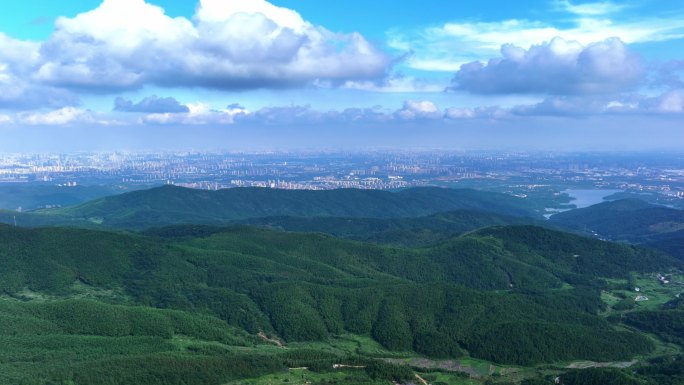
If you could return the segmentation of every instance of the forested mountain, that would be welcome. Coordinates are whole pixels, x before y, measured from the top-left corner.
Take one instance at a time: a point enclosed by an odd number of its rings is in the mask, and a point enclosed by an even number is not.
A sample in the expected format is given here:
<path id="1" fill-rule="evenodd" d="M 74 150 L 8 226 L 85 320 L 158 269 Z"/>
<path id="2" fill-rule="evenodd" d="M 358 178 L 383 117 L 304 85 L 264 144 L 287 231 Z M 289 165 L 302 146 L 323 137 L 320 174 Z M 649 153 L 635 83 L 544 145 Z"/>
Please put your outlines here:
<path id="1" fill-rule="evenodd" d="M 407 354 L 432 359 L 480 359 L 494 364 L 531 366 L 575 360 L 624 361 L 652 355 L 657 345 L 647 332 L 662 340 L 680 345 L 681 311 L 673 308 L 618 312 L 604 301 L 605 291 L 649 273 L 679 271 L 683 263 L 659 251 L 597 240 L 535 226 L 534 212 L 516 198 L 468 190 L 416 189 L 392 193 L 342 189 L 336 192 L 292 192 L 261 189 L 237 189 L 212 192 L 167 187 L 109 197 L 74 207 L 19 215 L 18 219 L 87 226 L 32 228 L 0 225 L 0 342 L 7 348 L 0 355 L 0 384 L 90 384 L 104 377 L 112 384 L 222 384 L 230 380 L 279 373 L 286 367 L 312 367 L 328 372 L 334 363 L 365 368 L 354 383 L 404 382 L 415 377 L 408 368 L 387 363 L 383 359 Z M 565 373 L 568 383 L 595 378 L 631 378 L 620 371 Z M 138 234 L 104 228 L 147 229 Z"/>
<path id="2" fill-rule="evenodd" d="M 658 252 L 592 240 L 530 226 L 493 228 L 458 237 L 432 248 L 414 249 L 368 245 L 317 234 L 295 234 L 239 226 L 199 236 L 180 227 L 158 232 L 156 237 L 75 229 L 23 229 L 6 226 L 0 229 L 0 291 L 20 299 L 26 291 L 57 297 L 73 297 L 76 284 L 94 291 L 119 293 L 124 304 L 133 304 L 205 314 L 253 335 L 262 331 L 289 341 L 321 341 L 343 332 L 368 335 L 390 350 L 413 350 L 431 356 L 457 357 L 467 350 L 472 356 L 503 363 L 527 364 L 572 359 L 617 360 L 652 350 L 649 340 L 629 331 L 618 331 L 595 314 L 601 306 L 598 291 L 602 277 L 625 277 L 632 271 L 674 268 L 679 263 Z M 72 302 L 55 305 L 57 310 L 15 310 L 11 323 L 26 311 L 39 318 L 31 323 L 52 330 L 42 314 L 63 311 L 47 321 L 58 323 L 56 331 L 84 321 L 95 304 Z M 153 326 L 138 325 L 133 314 L 123 316 L 130 328 L 157 333 Z M 163 321 L 164 329 L 158 333 L 174 334 L 173 321 Z M 576 289 L 553 292 L 570 283 L 577 285 Z M 68 314 L 70 322 L 59 320 Z M 62 305 L 76 310 L 60 310 Z"/>
<path id="3" fill-rule="evenodd" d="M 670 232 L 657 234 L 650 236 L 646 246 L 659 249 L 671 255 L 684 260 L 684 230 Z"/>
<path id="4" fill-rule="evenodd" d="M 0 218 L 4 223 L 12 223 L 16 216 L 21 225 L 62 224 L 85 226 L 101 225 L 106 227 L 136 229 L 184 223 L 207 224 L 223 224 L 242 219 L 279 216 L 312 217 L 393 218 L 415 217 L 456 210 L 473 210 L 510 216 L 521 216 L 536 217 L 537 213 L 526 200 L 503 194 L 463 189 L 427 188 L 417 188 L 391 192 L 384 191 L 347 189 L 320 191 L 267 189 L 263 188 L 236 188 L 213 191 L 196 190 L 170 186 L 106 197 L 77 206 L 40 211 L 22 216 L 6 212 Z"/>
<path id="5" fill-rule="evenodd" d="M 661 206 L 653 205 L 637 199 L 625 199 L 607 202 L 580 209 L 571 210 L 551 216 L 550 222 L 571 229 L 589 231 L 594 231 L 600 236 L 614 240 L 638 243 L 645 243 L 663 234 L 684 230 L 684 211 Z"/>
<path id="6" fill-rule="evenodd" d="M 479 211 L 467 210 L 459 210 L 434 214 L 429 216 L 405 218 L 303 217 L 276 217 L 254 218 L 239 221 L 240 223 L 261 226 L 295 232 L 321 232 L 339 237 L 367 242 L 408 246 L 426 246 L 445 241 L 463 233 L 481 228 L 492 226 L 536 223 L 532 218 L 511 216 Z"/>
<path id="7" fill-rule="evenodd" d="M 684 259 L 684 211 L 667 207 L 650 204 L 637 199 L 625 199 L 601 203 L 590 207 L 563 212 L 552 216 L 548 223 L 564 228 L 585 233 L 593 233 L 597 236 L 616 241 L 623 241 L 643 245 L 661 250 L 680 259 Z"/>

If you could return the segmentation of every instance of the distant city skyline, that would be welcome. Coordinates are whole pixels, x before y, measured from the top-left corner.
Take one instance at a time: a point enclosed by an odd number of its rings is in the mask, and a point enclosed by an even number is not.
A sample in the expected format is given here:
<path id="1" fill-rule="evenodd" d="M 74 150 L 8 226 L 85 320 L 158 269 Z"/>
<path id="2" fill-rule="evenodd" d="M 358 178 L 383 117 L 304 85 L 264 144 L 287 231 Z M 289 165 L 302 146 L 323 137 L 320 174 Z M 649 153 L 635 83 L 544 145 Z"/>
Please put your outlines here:
<path id="1" fill-rule="evenodd" d="M 623 198 L 631 197 L 671 207 L 684 208 L 684 154 L 611 152 L 551 153 L 540 152 L 440 151 L 392 151 L 375 150 L 362 152 L 215 152 L 111 152 L 59 154 L 0 154 L 0 210 L 28 211 L 72 205 L 110 194 L 167 185 L 206 190 L 246 187 L 298 190 L 364 189 L 393 190 L 429 186 L 464 188 L 493 191 L 541 202 L 554 201 L 556 205 L 542 207 L 547 217 L 567 209 L 567 202 L 582 207 L 601 202 L 604 197 Z M 576 198 L 571 203 L 565 195 Z"/>
<path id="2" fill-rule="evenodd" d="M 549 0 L 459 2 L 435 0 L 325 2 L 297 0 L 78 0 L 29 0 L 6 4 L 0 20 L 0 152 L 164 149 L 237 150 L 405 148 L 559 150 L 676 150 L 684 148 L 684 6 L 675 2 L 636 0 L 630 2 Z"/>

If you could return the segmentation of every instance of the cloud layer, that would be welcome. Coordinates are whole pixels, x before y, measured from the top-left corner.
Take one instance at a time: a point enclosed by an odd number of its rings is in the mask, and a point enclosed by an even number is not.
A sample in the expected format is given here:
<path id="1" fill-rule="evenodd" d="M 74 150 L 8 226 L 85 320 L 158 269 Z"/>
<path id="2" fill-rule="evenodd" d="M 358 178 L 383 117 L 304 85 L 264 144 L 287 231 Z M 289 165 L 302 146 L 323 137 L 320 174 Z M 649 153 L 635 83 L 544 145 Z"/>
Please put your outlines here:
<path id="1" fill-rule="evenodd" d="M 44 106 L 57 107 L 72 105 L 77 102 L 77 98 L 67 91 L 36 83 L 32 79 L 32 71 L 40 62 L 39 43 L 27 42 L 14 39 L 0 32 L 0 108 L 11 109 L 24 109 Z"/>
<path id="2" fill-rule="evenodd" d="M 630 115 L 672 117 L 679 119 L 684 116 L 684 89 L 676 89 L 653 96 L 644 96 L 639 94 L 586 96 L 550 96 L 537 103 L 524 104 L 507 107 L 494 106 L 468 107 L 455 106 L 442 109 L 431 100 L 406 100 L 400 109 L 389 109 L 380 107 L 319 110 L 306 105 L 270 106 L 251 111 L 235 103 L 221 109 L 214 109 L 209 104 L 195 103 L 184 105 L 188 111 L 166 112 L 155 112 L 139 110 L 129 118 L 114 120 L 92 111 L 74 107 L 68 107 L 42 112 L 33 111 L 19 112 L 12 115 L 0 115 L 0 125 L 61 126 L 65 125 L 196 126 L 256 126 L 343 125 L 398 125 L 414 123 L 436 123 L 449 125 L 468 120 L 511 121 L 535 117 L 580 118 L 594 116 L 625 116 Z"/>
<path id="3" fill-rule="evenodd" d="M 406 64 L 415 70 L 456 72 L 462 64 L 485 60 L 496 55 L 502 46 L 508 44 L 527 49 L 556 37 L 569 41 L 577 41 L 584 46 L 618 36 L 626 44 L 662 42 L 681 39 L 684 35 L 684 14 L 680 11 L 655 16 L 638 14 L 631 17 L 616 17 L 616 13 L 630 7 L 610 2 L 585 2 L 578 4 L 565 0 L 558 0 L 555 7 L 563 16 L 558 23 L 546 21 L 523 19 L 508 19 L 497 21 L 475 21 L 471 20 L 449 23 L 417 29 L 409 29 L 393 30 L 388 33 L 389 46 L 402 52 L 412 52 Z M 630 2 L 631 7 L 639 2 Z"/>
<path id="4" fill-rule="evenodd" d="M 684 113 L 684 61 L 667 58 L 662 63 L 646 62 L 632 50 L 650 54 L 636 43 L 664 41 L 684 38 L 684 17 L 615 21 L 614 15 L 631 8 L 608 1 L 578 4 L 569 0 L 555 0 L 546 11 L 563 19 L 453 22 L 412 31 L 390 32 L 388 46 L 397 50 L 391 54 L 356 33 L 336 33 L 303 19 L 297 12 L 260 0 L 199 0 L 193 17 L 171 17 L 151 0 L 103 0 L 99 7 L 72 17 L 59 18 L 49 39 L 39 42 L 17 40 L 0 32 L 0 126 L 80 126 L 125 125 L 143 130 L 191 126 L 214 126 L 220 129 L 236 126 L 340 127 L 346 125 L 397 127 L 459 126 L 470 120 L 473 127 L 494 121 L 533 121 L 530 117 L 578 117 L 634 114 L 681 118 Z M 334 107 L 313 108 L 308 103 Z"/>
<path id="5" fill-rule="evenodd" d="M 537 93 L 542 94 L 595 94 L 621 92 L 636 85 L 642 80 L 645 72 L 640 58 L 629 50 L 619 39 L 614 38 L 584 46 L 577 42 L 569 42 L 559 38 L 555 38 L 549 42 L 533 46 L 528 50 L 511 45 L 504 45 L 501 50 L 502 57 L 490 60 L 485 64 L 476 61 L 463 65 L 453 78 L 453 88 L 483 94 Z"/>

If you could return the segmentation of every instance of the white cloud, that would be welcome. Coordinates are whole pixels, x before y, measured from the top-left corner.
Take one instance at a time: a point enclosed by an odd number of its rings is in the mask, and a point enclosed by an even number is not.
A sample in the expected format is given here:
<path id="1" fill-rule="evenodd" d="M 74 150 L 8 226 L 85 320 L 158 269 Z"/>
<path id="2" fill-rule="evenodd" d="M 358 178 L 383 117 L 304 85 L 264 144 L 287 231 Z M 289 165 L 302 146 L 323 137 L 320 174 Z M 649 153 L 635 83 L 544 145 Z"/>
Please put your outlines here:
<path id="1" fill-rule="evenodd" d="M 674 90 L 666 93 L 659 97 L 658 100 L 657 107 L 658 111 L 666 113 L 680 113 L 684 112 L 684 93 L 679 90 Z"/>
<path id="2" fill-rule="evenodd" d="M 684 113 L 684 92 L 680 90 L 674 90 L 652 97 L 636 94 L 630 94 L 614 96 L 607 96 L 601 95 L 592 97 L 580 96 L 555 96 L 546 98 L 538 103 L 534 104 L 516 106 L 510 109 L 511 114 L 521 116 L 554 116 L 577 117 L 604 115 L 622 115 L 626 114 L 637 115 L 661 115 L 661 116 Z"/>
<path id="3" fill-rule="evenodd" d="M 34 79 L 54 85 L 105 90 L 134 88 L 147 84 L 166 86 L 195 86 L 231 89 L 298 86 L 320 81 L 340 83 L 350 80 L 368 80 L 383 77 L 391 65 L 390 58 L 357 33 L 337 34 L 303 20 L 295 11 L 273 5 L 263 0 L 237 1 L 215 0 L 201 0 L 192 21 L 182 17 L 172 18 L 166 15 L 162 8 L 147 3 L 143 0 L 106 0 L 97 8 L 70 18 L 58 18 L 54 35 L 41 47 L 42 61 Z"/>
<path id="4" fill-rule="evenodd" d="M 453 88 L 483 94 L 537 93 L 542 94 L 589 94 L 618 92 L 634 86 L 643 79 L 644 69 L 640 58 L 629 50 L 620 40 L 614 38 L 584 46 L 577 42 L 569 42 L 556 37 L 551 42 L 533 46 L 529 50 L 505 44 L 501 51 L 502 58 L 491 59 L 488 63 L 474 62 L 463 65 L 454 77 Z"/>
<path id="5" fill-rule="evenodd" d="M 614 20 L 601 13 L 609 13 L 617 10 L 617 6 L 610 3 L 596 3 L 577 5 L 567 2 L 571 6 L 565 10 L 572 13 L 568 20 L 562 20 L 568 27 L 561 27 L 549 22 L 519 19 L 513 19 L 491 22 L 468 21 L 447 23 L 418 30 L 393 30 L 388 33 L 388 46 L 400 51 L 413 53 L 406 62 L 409 67 L 420 70 L 454 72 L 463 64 L 474 61 L 486 60 L 496 55 L 502 46 L 508 44 L 528 49 L 532 46 L 547 42 L 556 37 L 586 45 L 611 38 L 617 37 L 627 44 L 665 41 L 684 38 L 684 14 L 673 14 L 660 17 L 642 17 L 630 20 Z"/>
<path id="6" fill-rule="evenodd" d="M 349 108 L 341 110 L 317 110 L 308 105 L 271 106 L 261 108 L 255 111 L 249 111 L 238 105 L 231 105 L 223 110 L 216 110 L 205 104 L 188 104 L 191 113 L 169 113 L 149 114 L 140 119 L 140 123 L 144 124 L 165 125 L 231 125 L 235 124 L 258 125 L 270 125 L 283 126 L 301 124 L 313 125 L 318 124 L 371 124 L 386 123 L 391 121 L 400 122 L 408 122 L 418 120 L 439 120 L 445 116 L 432 101 L 408 101 L 404 102 L 403 107 L 397 110 L 385 109 L 379 106 L 368 108 Z"/>
<path id="7" fill-rule="evenodd" d="M 60 109 L 47 112 L 26 112 L 18 114 L 19 121 L 24 124 L 31 125 L 65 125 L 76 122 L 85 122 L 90 123 L 95 121 L 95 120 L 90 111 L 85 110 L 73 107 L 65 107 Z"/>
<path id="8" fill-rule="evenodd" d="M 34 42 L 17 40 L 12 38 L 1 32 L 0 33 L 0 61 L 7 69 L 10 68 L 17 72 L 21 72 L 39 61 L 40 56 L 39 53 L 40 44 Z"/>
<path id="9" fill-rule="evenodd" d="M 475 109 L 471 108 L 459 108 L 453 107 L 445 110 L 445 117 L 449 119 L 455 120 L 462 119 L 472 119 L 477 117 Z"/>
<path id="10" fill-rule="evenodd" d="M 284 28 L 288 28 L 294 31 L 301 32 L 311 25 L 304 21 L 298 13 L 289 9 L 275 6 L 266 1 L 257 0 L 247 1 L 206 0 L 201 0 L 201 6 L 197 12 L 197 17 L 202 20 L 215 23 L 223 23 L 240 14 L 257 14 L 268 15 L 268 18 Z"/>
<path id="11" fill-rule="evenodd" d="M 510 117 L 510 111 L 501 107 L 493 106 L 487 107 L 466 108 L 456 107 L 447 108 L 444 113 L 445 119 L 459 121 L 457 120 L 480 119 L 502 119 Z"/>
<path id="12" fill-rule="evenodd" d="M 402 120 L 431 119 L 441 119 L 443 115 L 439 108 L 431 101 L 415 101 L 409 100 L 404 102 L 403 108 L 394 113 L 396 117 Z"/>
<path id="13" fill-rule="evenodd" d="M 626 8 L 626 5 L 622 4 L 617 4 L 607 1 L 578 4 L 575 4 L 568 0 L 559 0 L 557 3 L 560 8 L 570 13 L 585 16 L 598 16 L 610 14 L 618 12 Z"/>
<path id="14" fill-rule="evenodd" d="M 304 123 L 308 124 L 315 123 L 321 123 L 331 119 L 325 112 L 315 110 L 308 105 L 291 105 L 289 106 L 274 106 L 264 107 L 251 114 L 239 117 L 241 121 L 248 122 L 253 122 L 261 124 L 273 124 L 280 125 L 298 123 Z"/>
<path id="15" fill-rule="evenodd" d="M 111 119 L 92 111 L 75 107 L 65 107 L 58 109 L 45 112 L 41 111 L 26 111 L 17 113 L 13 122 L 18 124 L 42 126 L 59 126 L 79 124 L 104 125 L 120 125 L 122 122 Z"/>
<path id="16" fill-rule="evenodd" d="M 221 110 L 212 109 L 208 104 L 201 103 L 187 104 L 189 112 L 185 113 L 172 112 L 162 113 L 155 113 L 149 114 L 141 118 L 140 122 L 144 124 L 167 125 L 224 125 L 233 124 L 238 116 L 247 114 L 250 112 L 239 106 L 229 106 L 225 109 Z"/>
<path id="17" fill-rule="evenodd" d="M 6 115 L 4 115 L 0 114 L 0 125 L 9 124 L 13 122 L 13 120 L 10 116 Z"/>
<path id="18" fill-rule="evenodd" d="M 272 106 L 250 111 L 237 104 L 232 104 L 223 109 L 216 109 L 207 104 L 201 103 L 188 104 L 189 113 L 153 113 L 125 121 L 116 121 L 88 110 L 71 107 L 45 112 L 21 112 L 14 115 L 0 115 L 0 124 L 37 125 L 70 125 L 79 124 L 102 125 L 138 124 L 143 125 L 200 126 L 290 126 L 303 125 L 324 126 L 328 124 L 334 126 L 350 125 L 409 124 L 416 122 L 449 123 L 468 120 L 507 120 L 541 116 L 578 117 L 609 115 L 641 115 L 660 116 L 684 114 L 684 92 L 676 90 L 652 97 L 635 94 L 618 96 L 610 95 L 578 96 L 550 96 L 536 103 L 518 105 L 511 107 L 492 106 L 478 107 L 465 107 L 453 106 L 442 110 L 431 100 L 406 100 L 400 109 L 390 109 L 377 106 L 369 108 L 349 108 L 341 110 L 318 110 L 306 105 Z"/>
<path id="19" fill-rule="evenodd" d="M 46 106 L 53 107 L 59 107 L 76 103 L 78 99 L 67 91 L 35 84 L 30 79 L 33 68 L 39 62 L 40 56 L 39 52 L 40 44 L 33 42 L 22 41 L 11 38 L 0 32 L 0 108 L 14 109 L 19 108 L 30 108 Z"/>

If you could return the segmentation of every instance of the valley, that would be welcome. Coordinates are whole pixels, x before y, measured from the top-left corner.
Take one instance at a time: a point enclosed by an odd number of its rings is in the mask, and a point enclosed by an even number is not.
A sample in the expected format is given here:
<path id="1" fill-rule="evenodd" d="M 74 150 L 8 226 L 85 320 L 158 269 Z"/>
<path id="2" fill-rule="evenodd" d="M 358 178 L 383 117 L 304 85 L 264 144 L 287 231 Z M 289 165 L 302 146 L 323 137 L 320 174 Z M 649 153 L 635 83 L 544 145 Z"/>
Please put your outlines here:
<path id="1" fill-rule="evenodd" d="M 305 196 L 277 190 L 255 192 L 271 196 L 260 200 L 262 217 L 245 218 L 238 208 L 256 204 L 251 190 L 230 191 L 229 200 L 204 199 L 206 192 L 167 187 L 122 194 L 73 207 L 24 214 L 54 220 L 49 227 L 0 226 L 0 335 L 6 348 L 0 359 L 0 383 L 42 384 L 43 378 L 58 384 L 88 384 L 105 377 L 113 384 L 185 384 L 374 383 L 423 381 L 435 384 L 535 384 L 580 372 L 651 383 L 663 357 L 681 357 L 683 303 L 680 299 L 683 261 L 655 249 L 597 240 L 549 228 L 524 201 L 493 193 L 432 189 L 377 194 L 353 191 L 313 192 Z M 382 206 L 394 205 L 397 197 L 406 201 L 403 211 L 414 216 L 388 215 Z M 86 220 L 100 214 L 102 224 Z M 361 212 L 375 213 L 375 217 L 360 216 Z M 372 204 L 376 211 L 360 209 Z"/>

